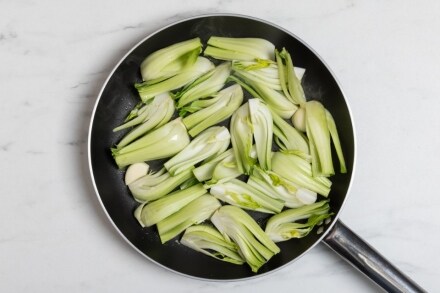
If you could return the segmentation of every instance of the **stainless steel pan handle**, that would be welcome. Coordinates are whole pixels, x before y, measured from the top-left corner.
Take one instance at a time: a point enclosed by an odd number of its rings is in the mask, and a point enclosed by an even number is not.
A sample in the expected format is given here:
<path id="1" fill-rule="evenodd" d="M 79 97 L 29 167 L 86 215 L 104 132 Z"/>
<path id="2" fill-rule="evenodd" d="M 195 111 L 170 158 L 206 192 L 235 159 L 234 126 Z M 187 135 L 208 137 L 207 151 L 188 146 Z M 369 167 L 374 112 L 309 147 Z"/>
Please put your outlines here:
<path id="1" fill-rule="evenodd" d="M 394 266 L 378 252 L 372 247 L 346 226 L 339 220 L 338 220 L 323 240 L 329 247 L 382 288 L 388 292 L 426 292 L 425 290 Z"/>

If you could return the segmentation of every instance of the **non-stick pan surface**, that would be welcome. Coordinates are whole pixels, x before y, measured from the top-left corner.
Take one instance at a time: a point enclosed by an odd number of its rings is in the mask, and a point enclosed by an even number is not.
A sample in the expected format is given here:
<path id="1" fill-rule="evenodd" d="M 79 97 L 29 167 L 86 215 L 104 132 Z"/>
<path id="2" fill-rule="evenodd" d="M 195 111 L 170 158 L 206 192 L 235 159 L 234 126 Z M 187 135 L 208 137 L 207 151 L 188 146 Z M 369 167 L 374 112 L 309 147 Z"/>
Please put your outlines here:
<path id="1" fill-rule="evenodd" d="M 253 18 L 235 15 L 209 15 L 184 20 L 166 27 L 145 38 L 126 55 L 114 69 L 104 86 L 97 101 L 91 123 L 89 137 L 89 156 L 91 172 L 97 194 L 111 221 L 124 238 L 142 254 L 151 260 L 173 271 L 190 276 L 214 280 L 241 279 L 263 274 L 277 269 L 296 259 L 321 240 L 335 222 L 346 197 L 351 181 L 354 164 L 355 150 L 354 131 L 349 109 L 340 87 L 329 69 L 317 54 L 295 35 L 275 25 Z M 348 173 L 331 176 L 333 184 L 329 198 L 332 211 L 335 215 L 331 224 L 326 226 L 323 234 L 319 235 L 314 231 L 304 238 L 279 243 L 282 252 L 276 255 L 255 274 L 245 265 L 238 266 L 216 260 L 180 245 L 177 238 L 162 246 L 155 227 L 142 229 L 133 216 L 133 211 L 137 205 L 124 184 L 123 177 L 124 172 L 118 169 L 111 155 L 110 148 L 123 137 L 123 132 L 113 133 L 112 129 L 121 124 L 133 106 L 139 102 L 139 97 L 132 84 L 142 81 L 139 70 L 141 61 L 151 53 L 159 49 L 177 42 L 200 36 L 205 44 L 212 35 L 231 37 L 254 37 L 267 39 L 280 49 L 284 46 L 293 56 L 295 65 L 307 69 L 303 81 L 303 85 L 307 98 L 321 101 L 332 113 L 337 125 L 347 165 Z M 268 216 L 259 213 L 250 213 L 263 225 Z M 151 163 L 153 169 L 160 169 L 162 161 Z"/>

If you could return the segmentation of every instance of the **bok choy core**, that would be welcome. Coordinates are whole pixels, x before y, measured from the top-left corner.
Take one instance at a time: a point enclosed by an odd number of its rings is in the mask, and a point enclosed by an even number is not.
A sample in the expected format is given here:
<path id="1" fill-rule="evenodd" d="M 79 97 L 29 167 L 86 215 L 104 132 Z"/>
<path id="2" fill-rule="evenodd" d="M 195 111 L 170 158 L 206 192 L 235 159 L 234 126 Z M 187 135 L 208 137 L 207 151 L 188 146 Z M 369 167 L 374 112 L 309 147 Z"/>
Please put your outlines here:
<path id="1" fill-rule="evenodd" d="M 153 160 L 170 157 L 184 149 L 190 142 L 187 131 L 180 118 L 178 118 L 148 133 L 137 140 L 122 148 L 113 150 L 112 154 L 119 168 L 122 168 L 131 164 L 144 161 Z"/>
<path id="2" fill-rule="evenodd" d="M 263 59 L 274 60 L 274 45 L 270 42 L 264 39 L 256 38 L 233 38 L 213 36 L 208 39 L 208 45 L 204 51 L 204 55 L 212 57 L 221 60 L 234 60 L 253 61 L 257 59 Z"/>
<path id="3" fill-rule="evenodd" d="M 240 253 L 251 268 L 253 272 L 257 272 L 261 266 L 265 264 L 272 256 L 280 252 L 279 248 L 268 236 L 255 221 L 255 220 L 240 208 L 233 206 L 223 206 L 217 210 L 211 218 L 211 220 L 215 226 L 223 235 L 227 235 L 229 237 L 238 245 Z"/>
<path id="4" fill-rule="evenodd" d="M 265 231 L 274 242 L 279 242 L 288 240 L 292 238 L 301 238 L 310 233 L 314 226 L 331 216 L 329 212 L 329 205 L 327 200 L 294 209 L 290 209 L 273 216 L 268 220 Z M 307 219 L 307 222 L 297 222 Z"/>
<path id="5" fill-rule="evenodd" d="M 141 64 L 141 73 L 143 81 L 155 80 L 170 77 L 175 75 L 194 63 L 201 51 L 202 45 L 200 38 L 196 38 L 174 44 L 159 50 L 149 55 Z"/>
<path id="6" fill-rule="evenodd" d="M 226 127 L 215 126 L 210 128 L 209 128 L 195 138 L 179 153 L 164 164 L 165 167 L 173 176 L 193 167 L 196 164 L 208 158 L 210 158 L 224 152 L 228 147 L 230 143 L 230 134 Z"/>
<path id="7" fill-rule="evenodd" d="M 238 251 L 238 246 L 228 238 L 224 236 L 215 228 L 204 224 L 197 225 L 187 228 L 181 239 L 180 243 L 195 250 L 219 260 L 239 265 L 245 262 L 243 258 Z"/>

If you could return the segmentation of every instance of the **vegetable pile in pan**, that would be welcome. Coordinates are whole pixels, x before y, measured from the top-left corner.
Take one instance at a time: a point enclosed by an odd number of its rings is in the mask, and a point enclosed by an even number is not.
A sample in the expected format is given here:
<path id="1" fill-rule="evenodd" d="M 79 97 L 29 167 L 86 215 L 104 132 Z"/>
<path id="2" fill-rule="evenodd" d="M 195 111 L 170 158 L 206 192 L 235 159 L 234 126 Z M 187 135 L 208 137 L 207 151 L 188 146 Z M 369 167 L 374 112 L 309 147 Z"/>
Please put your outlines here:
<path id="1" fill-rule="evenodd" d="M 319 102 L 305 96 L 301 81 L 306 69 L 294 67 L 291 55 L 285 48 L 279 51 L 267 40 L 255 38 L 230 38 L 211 36 L 204 50 L 200 37 L 174 44 L 150 54 L 142 63 L 140 69 L 143 82 L 135 85 L 141 101 L 128 115 L 123 124 L 113 131 L 129 130 L 111 150 L 116 164 L 121 170 L 126 168 L 125 182 L 134 198 L 139 204 L 133 215 L 143 228 L 156 225 L 162 244 L 176 238 L 182 244 L 216 259 L 239 265 L 247 263 L 254 273 L 281 250 L 275 242 L 304 237 L 315 227 L 328 222 L 331 215 L 328 197 L 332 183 L 329 179 L 335 172 L 332 155 L 332 144 L 337 156 L 340 172 L 345 174 L 346 168 L 335 122 L 330 112 Z M 262 227 L 244 210 L 273 214 Z M 166 159 L 161 170 L 150 170 L 148 160 Z"/>

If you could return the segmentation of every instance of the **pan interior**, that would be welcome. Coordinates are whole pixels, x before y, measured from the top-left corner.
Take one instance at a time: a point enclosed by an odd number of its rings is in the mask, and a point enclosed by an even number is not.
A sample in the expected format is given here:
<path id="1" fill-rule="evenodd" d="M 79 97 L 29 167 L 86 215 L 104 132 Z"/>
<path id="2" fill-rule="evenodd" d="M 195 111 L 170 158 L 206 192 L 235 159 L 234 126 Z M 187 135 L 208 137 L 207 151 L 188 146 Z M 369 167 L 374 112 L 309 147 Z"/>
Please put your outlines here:
<path id="1" fill-rule="evenodd" d="M 354 156 L 354 135 L 349 110 L 341 90 L 331 73 L 319 57 L 298 39 L 285 31 L 267 23 L 246 17 L 217 15 L 189 19 L 170 26 L 154 34 L 142 42 L 123 59 L 108 80 L 97 103 L 91 127 L 90 138 L 90 150 L 91 170 L 98 194 L 111 220 L 129 242 L 148 258 L 174 271 L 190 276 L 214 280 L 239 279 L 256 276 L 246 265 L 239 266 L 221 262 L 187 248 L 179 244 L 177 238 L 162 246 L 155 227 L 142 229 L 133 216 L 133 211 L 137 205 L 124 184 L 123 174 L 114 163 L 109 148 L 121 139 L 124 132 L 113 133 L 112 129 L 120 124 L 134 105 L 138 103 L 139 97 L 132 84 L 141 81 L 139 70 L 140 63 L 149 54 L 159 49 L 177 42 L 200 36 L 204 44 L 211 35 L 231 37 L 255 37 L 267 39 L 280 49 L 284 47 L 292 53 L 295 66 L 306 68 L 303 85 L 307 97 L 321 101 L 334 116 L 338 129 L 349 173 L 331 177 L 333 184 L 331 193 L 329 197 L 332 211 L 337 215 L 344 201 L 352 175 Z M 321 235 L 312 232 L 307 237 L 278 243 L 282 251 L 261 268 L 257 275 L 263 274 L 278 268 L 300 256 L 320 239 Z M 162 160 L 151 163 L 152 169 L 161 169 Z M 267 218 L 258 213 L 252 213 L 261 224 Z"/>

